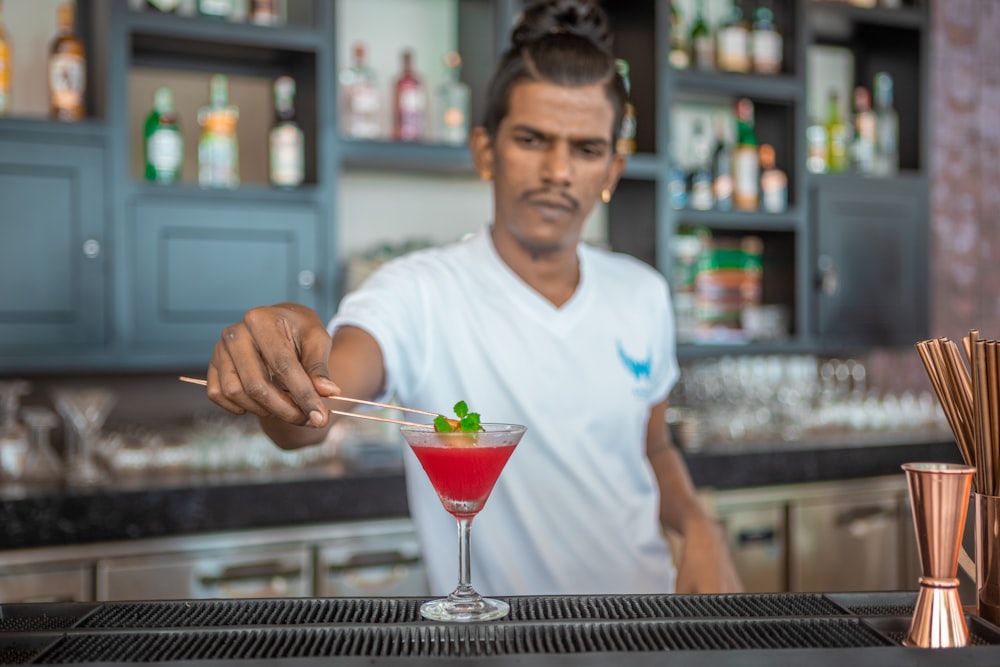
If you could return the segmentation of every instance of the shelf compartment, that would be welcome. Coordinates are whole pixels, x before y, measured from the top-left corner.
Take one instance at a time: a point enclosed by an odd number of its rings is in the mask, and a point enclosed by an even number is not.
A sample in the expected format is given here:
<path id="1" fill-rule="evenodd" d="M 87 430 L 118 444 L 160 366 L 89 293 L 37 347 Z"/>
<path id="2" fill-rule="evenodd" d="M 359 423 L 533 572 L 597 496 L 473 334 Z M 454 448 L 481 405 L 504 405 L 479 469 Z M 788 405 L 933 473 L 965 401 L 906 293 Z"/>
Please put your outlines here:
<path id="1" fill-rule="evenodd" d="M 679 225 L 698 225 L 722 229 L 729 231 L 743 231 L 747 233 L 753 233 L 757 231 L 797 231 L 801 226 L 801 216 L 798 210 L 794 209 L 779 213 L 771 213 L 752 211 L 728 211 L 684 209 L 675 210 L 673 214 Z"/>
<path id="2" fill-rule="evenodd" d="M 809 8 L 810 28 L 815 36 L 829 38 L 842 38 L 850 33 L 854 25 L 865 24 L 875 27 L 889 27 L 919 29 L 926 27 L 928 21 L 926 11 L 922 6 L 905 6 L 899 9 L 875 8 L 868 9 L 851 5 L 847 3 L 828 2 L 818 2 L 813 0 Z"/>
<path id="3" fill-rule="evenodd" d="M 470 152 L 466 146 L 454 146 L 442 144 L 394 142 L 388 141 L 360 140 L 343 139 L 341 143 L 345 165 L 350 168 L 377 168 L 393 170 L 418 170 L 424 172 L 472 174 L 473 170 Z"/>
<path id="4" fill-rule="evenodd" d="M 627 157 L 626 168 L 622 178 L 655 180 L 662 177 L 663 167 L 661 160 L 655 155 L 649 154 L 632 154 Z"/>
<path id="5" fill-rule="evenodd" d="M 287 51 L 318 50 L 325 45 L 324 35 L 315 29 L 292 27 L 269 27 L 250 24 L 196 19 L 185 17 L 147 13 L 135 13 L 127 16 L 125 21 L 127 33 L 132 36 L 134 44 L 148 44 L 147 48 L 139 51 L 148 51 L 154 54 L 167 54 L 174 58 L 201 59 L 249 59 L 251 64 L 266 64 L 277 54 Z"/>
<path id="6" fill-rule="evenodd" d="M 675 93 L 678 101 L 698 101 L 710 96 L 748 97 L 774 102 L 795 103 L 802 99 L 802 83 L 799 77 L 790 75 L 780 74 L 772 75 L 717 72 L 703 72 L 690 70 L 674 71 Z"/>

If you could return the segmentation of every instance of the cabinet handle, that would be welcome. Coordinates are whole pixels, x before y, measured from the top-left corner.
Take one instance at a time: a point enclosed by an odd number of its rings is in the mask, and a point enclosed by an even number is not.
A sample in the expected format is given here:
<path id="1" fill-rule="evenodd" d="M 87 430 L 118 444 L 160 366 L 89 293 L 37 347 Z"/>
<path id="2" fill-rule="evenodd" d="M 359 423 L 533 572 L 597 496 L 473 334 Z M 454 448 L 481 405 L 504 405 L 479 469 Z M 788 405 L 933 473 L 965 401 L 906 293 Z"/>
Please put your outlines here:
<path id="1" fill-rule="evenodd" d="M 817 282 L 817 287 L 822 294 L 829 296 L 835 296 L 839 291 L 839 272 L 833 259 L 827 255 L 820 255 L 817 260 L 817 267 L 818 271 Z"/>
<path id="2" fill-rule="evenodd" d="M 407 556 L 396 550 L 388 550 L 390 551 L 371 552 L 352 555 L 347 561 L 342 563 L 330 564 L 327 569 L 331 573 L 354 570 L 359 568 L 376 567 L 390 567 L 404 565 L 412 565 L 420 562 L 420 556 Z"/>
<path id="3" fill-rule="evenodd" d="M 254 580 L 289 579 L 294 579 L 302 576 L 302 570 L 297 567 L 290 568 L 278 562 L 264 563 L 226 567 L 219 576 L 204 576 L 200 578 L 200 583 L 204 586 L 214 586 Z"/>
<path id="4" fill-rule="evenodd" d="M 82 248 L 84 255 L 89 259 L 95 259 L 100 255 L 101 249 L 100 242 L 95 239 L 89 239 L 83 242 Z"/>
<path id="5" fill-rule="evenodd" d="M 776 530 L 772 527 L 763 527 L 755 529 L 750 529 L 739 532 L 735 538 L 740 547 L 752 544 L 771 544 L 775 542 L 776 534 Z"/>
<path id="6" fill-rule="evenodd" d="M 297 279 L 299 286 L 304 289 L 311 289 L 314 287 L 316 280 L 315 272 L 308 270 L 303 270 L 299 272 Z"/>

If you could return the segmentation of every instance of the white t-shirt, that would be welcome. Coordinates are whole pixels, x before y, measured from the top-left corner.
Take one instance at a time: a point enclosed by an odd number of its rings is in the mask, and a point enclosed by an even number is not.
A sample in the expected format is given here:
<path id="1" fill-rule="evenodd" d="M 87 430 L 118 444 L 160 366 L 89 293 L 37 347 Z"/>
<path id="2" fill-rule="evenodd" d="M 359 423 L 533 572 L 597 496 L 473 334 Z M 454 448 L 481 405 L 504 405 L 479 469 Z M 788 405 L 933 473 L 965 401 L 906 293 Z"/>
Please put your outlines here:
<path id="1" fill-rule="evenodd" d="M 572 298 L 559 309 L 527 285 L 498 257 L 487 227 L 462 242 L 401 257 L 384 265 L 343 301 L 329 329 L 349 324 L 370 332 L 382 347 L 387 375 L 386 396 L 396 395 L 402 405 L 451 415 L 453 404 L 462 399 L 487 422 L 523 423 L 528 429 L 472 528 L 472 584 L 481 594 L 494 595 L 635 593 L 673 592 L 675 571 L 658 519 L 658 488 L 645 452 L 645 433 L 650 407 L 664 399 L 678 376 L 668 285 L 659 273 L 634 258 L 580 245 L 581 281 Z M 420 537 L 433 593 L 442 594 L 452 591 L 458 579 L 457 534 L 454 517 L 445 512 L 412 451 L 405 458 L 409 505 Z"/>

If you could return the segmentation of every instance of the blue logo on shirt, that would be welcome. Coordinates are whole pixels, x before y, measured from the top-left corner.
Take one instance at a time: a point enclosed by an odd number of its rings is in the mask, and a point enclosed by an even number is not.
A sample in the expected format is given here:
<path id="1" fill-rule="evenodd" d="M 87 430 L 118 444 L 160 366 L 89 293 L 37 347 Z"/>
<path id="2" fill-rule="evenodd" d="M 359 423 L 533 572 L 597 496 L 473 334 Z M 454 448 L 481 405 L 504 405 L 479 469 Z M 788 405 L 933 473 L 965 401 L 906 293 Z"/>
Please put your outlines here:
<path id="1" fill-rule="evenodd" d="M 652 354 L 648 352 L 645 359 L 640 359 L 634 358 L 627 353 L 623 347 L 621 341 L 616 341 L 616 347 L 619 358 L 625 368 L 636 380 L 635 394 L 641 397 L 650 390 L 649 385 L 651 378 Z"/>

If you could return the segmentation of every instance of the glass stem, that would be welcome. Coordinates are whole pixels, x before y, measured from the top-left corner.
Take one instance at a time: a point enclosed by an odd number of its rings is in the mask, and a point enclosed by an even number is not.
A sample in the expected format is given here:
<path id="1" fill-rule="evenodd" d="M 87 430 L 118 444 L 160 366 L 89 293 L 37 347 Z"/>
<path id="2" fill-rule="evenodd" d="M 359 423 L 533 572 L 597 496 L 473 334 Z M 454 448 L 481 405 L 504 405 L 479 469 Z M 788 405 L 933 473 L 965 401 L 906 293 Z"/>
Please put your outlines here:
<path id="1" fill-rule="evenodd" d="M 473 588 L 471 584 L 471 568 L 470 547 L 472 516 L 456 517 L 458 532 L 459 554 L 459 580 L 457 588 L 449 597 L 455 600 L 462 600 L 467 601 L 478 600 L 480 596 Z"/>

